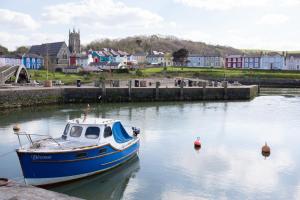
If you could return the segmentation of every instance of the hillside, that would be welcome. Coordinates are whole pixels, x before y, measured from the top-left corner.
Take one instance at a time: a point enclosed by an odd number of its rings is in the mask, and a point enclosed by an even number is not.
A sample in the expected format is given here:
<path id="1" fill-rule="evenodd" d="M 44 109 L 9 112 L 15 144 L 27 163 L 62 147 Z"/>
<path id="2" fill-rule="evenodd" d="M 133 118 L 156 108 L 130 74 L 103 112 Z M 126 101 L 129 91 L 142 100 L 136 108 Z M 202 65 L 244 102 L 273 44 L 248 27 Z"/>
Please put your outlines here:
<path id="1" fill-rule="evenodd" d="M 153 35 L 151 36 L 139 36 L 129 37 L 121 39 L 110 40 L 110 39 L 97 40 L 90 43 L 84 47 L 86 50 L 91 49 L 95 50 L 99 50 L 106 47 L 111 48 L 119 49 L 127 51 L 128 53 L 145 52 L 149 52 L 153 50 L 165 52 L 172 52 L 176 51 L 181 48 L 186 48 L 190 53 L 197 54 L 215 54 L 223 56 L 227 54 L 238 54 L 243 52 L 239 50 L 231 47 L 223 46 L 215 45 L 217 46 L 207 44 L 202 42 L 195 42 L 193 41 L 180 39 L 172 36 L 161 36 Z"/>

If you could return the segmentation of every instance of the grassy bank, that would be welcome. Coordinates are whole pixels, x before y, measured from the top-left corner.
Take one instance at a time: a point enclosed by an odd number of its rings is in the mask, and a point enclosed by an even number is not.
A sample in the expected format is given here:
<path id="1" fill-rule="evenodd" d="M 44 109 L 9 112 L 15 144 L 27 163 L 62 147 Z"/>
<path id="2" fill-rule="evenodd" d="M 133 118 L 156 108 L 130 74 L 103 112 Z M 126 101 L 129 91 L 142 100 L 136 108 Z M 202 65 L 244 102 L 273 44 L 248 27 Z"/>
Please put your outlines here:
<path id="1" fill-rule="evenodd" d="M 228 78 L 271 78 L 294 79 L 300 79 L 300 72 L 294 71 L 264 70 L 256 70 L 240 69 L 208 68 L 200 68 L 182 67 L 184 68 L 178 67 L 170 67 L 166 68 L 149 68 L 141 70 L 144 76 L 154 76 L 160 74 L 168 76 L 197 77 L 211 77 L 222 78 L 225 76 Z"/>
<path id="2" fill-rule="evenodd" d="M 93 73 L 83 74 L 85 73 L 75 74 L 65 74 L 61 72 L 48 72 L 48 80 L 62 80 L 66 84 L 75 84 L 76 80 L 80 78 L 83 83 L 90 83 L 100 79 L 104 79 L 108 80 L 113 79 L 117 79 L 121 80 L 139 78 L 156 78 L 170 77 L 168 78 L 177 77 L 192 77 L 196 78 L 199 77 L 203 78 L 208 77 L 220 78 L 224 78 L 224 76 L 228 78 L 251 78 L 255 79 L 264 78 L 296 79 L 300 79 L 300 72 L 294 71 L 275 71 L 265 70 L 225 69 L 221 68 L 217 69 L 213 68 L 209 68 L 171 67 L 166 68 L 160 67 L 154 68 L 147 68 L 139 70 L 133 70 L 126 73 L 121 73 L 115 72 L 111 73 L 107 72 Z M 47 72 L 44 70 L 29 70 L 30 75 L 32 80 L 42 81 L 47 80 Z"/>

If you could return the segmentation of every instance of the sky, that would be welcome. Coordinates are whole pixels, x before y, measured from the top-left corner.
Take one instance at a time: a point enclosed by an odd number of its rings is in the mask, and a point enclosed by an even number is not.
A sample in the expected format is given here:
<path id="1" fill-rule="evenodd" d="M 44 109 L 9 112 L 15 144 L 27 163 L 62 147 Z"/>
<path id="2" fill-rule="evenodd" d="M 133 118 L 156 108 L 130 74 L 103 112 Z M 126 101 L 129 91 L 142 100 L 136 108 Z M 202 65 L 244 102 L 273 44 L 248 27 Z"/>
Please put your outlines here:
<path id="1" fill-rule="evenodd" d="M 19 46 L 29 46 L 46 42 L 67 41 L 69 29 L 80 29 L 82 44 L 86 44 L 94 40 L 106 38 L 120 38 L 138 35 L 172 35 L 179 38 L 208 43 L 230 46 L 237 48 L 244 49 L 293 50 L 300 50 L 300 0 L 62 0 L 0 0 L 0 44 L 12 50 Z"/>

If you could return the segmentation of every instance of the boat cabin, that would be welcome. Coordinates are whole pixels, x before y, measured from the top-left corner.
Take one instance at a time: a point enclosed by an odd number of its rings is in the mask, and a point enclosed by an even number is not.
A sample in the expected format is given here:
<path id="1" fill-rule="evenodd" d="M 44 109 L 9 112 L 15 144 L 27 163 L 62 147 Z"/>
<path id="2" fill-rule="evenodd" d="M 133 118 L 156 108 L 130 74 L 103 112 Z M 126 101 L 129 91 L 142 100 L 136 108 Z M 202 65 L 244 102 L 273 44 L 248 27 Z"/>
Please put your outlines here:
<path id="1" fill-rule="evenodd" d="M 112 132 L 112 127 L 114 123 L 119 121 L 108 119 L 88 119 L 84 120 L 80 119 L 76 119 L 69 121 L 66 126 L 62 136 L 62 139 L 72 141 L 78 141 L 88 143 L 98 144 L 104 139 L 107 141 L 113 135 Z"/>

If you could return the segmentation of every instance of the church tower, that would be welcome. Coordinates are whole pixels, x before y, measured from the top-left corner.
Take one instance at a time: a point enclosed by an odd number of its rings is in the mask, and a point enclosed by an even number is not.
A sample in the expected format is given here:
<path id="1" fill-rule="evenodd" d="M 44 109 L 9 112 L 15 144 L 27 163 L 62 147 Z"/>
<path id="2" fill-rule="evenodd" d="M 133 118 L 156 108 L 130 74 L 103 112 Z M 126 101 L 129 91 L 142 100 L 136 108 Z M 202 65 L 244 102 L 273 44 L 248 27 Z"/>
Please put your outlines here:
<path id="1" fill-rule="evenodd" d="M 69 29 L 69 49 L 71 53 L 81 53 L 80 40 L 80 31 L 79 29 L 77 33 L 73 27 L 73 31 L 72 33 Z"/>

